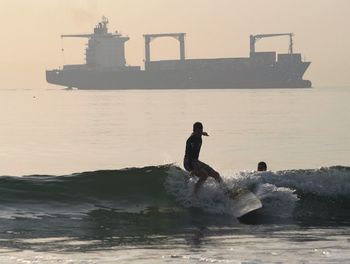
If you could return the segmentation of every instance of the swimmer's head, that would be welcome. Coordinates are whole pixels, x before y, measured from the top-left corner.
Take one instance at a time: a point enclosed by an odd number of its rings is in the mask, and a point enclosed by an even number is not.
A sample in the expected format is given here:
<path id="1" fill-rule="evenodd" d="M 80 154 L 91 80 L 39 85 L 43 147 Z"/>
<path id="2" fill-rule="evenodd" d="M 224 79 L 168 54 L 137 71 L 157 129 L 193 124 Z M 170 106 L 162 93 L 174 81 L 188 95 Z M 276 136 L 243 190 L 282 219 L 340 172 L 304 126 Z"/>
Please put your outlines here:
<path id="1" fill-rule="evenodd" d="M 260 171 L 267 171 L 267 164 L 264 162 L 262 161 L 258 163 L 258 165 L 257 170 Z"/>

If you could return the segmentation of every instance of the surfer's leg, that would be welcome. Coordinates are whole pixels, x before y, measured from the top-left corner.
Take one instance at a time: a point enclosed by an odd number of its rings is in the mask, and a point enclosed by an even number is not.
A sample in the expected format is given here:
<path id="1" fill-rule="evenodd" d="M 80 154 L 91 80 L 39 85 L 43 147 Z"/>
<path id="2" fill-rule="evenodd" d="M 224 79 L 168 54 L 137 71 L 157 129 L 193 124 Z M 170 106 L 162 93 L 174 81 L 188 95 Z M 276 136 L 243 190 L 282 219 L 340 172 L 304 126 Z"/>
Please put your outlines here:
<path id="1" fill-rule="evenodd" d="M 210 176 L 214 178 L 218 183 L 222 183 L 223 181 L 219 173 L 215 171 L 214 171 L 210 173 Z"/>
<path id="2" fill-rule="evenodd" d="M 201 187 L 207 179 L 208 177 L 208 176 L 205 171 L 201 170 L 197 171 L 196 170 L 195 175 L 199 178 L 194 187 L 194 193 L 195 195 L 199 193 L 198 192 Z"/>
<path id="3" fill-rule="evenodd" d="M 207 179 L 209 176 L 209 175 L 203 167 L 203 163 L 197 160 L 197 161 L 192 162 L 191 166 L 192 164 L 193 169 L 191 173 L 199 178 L 194 187 L 194 194 L 197 195 L 197 194 L 199 191 L 199 190 L 203 184 Z"/>
<path id="4" fill-rule="evenodd" d="M 205 163 L 200 161 L 198 161 L 199 165 L 198 166 L 202 169 L 200 170 L 204 170 L 208 176 L 214 178 L 218 183 L 222 183 L 223 181 L 219 173 L 216 171 L 211 167 Z"/>

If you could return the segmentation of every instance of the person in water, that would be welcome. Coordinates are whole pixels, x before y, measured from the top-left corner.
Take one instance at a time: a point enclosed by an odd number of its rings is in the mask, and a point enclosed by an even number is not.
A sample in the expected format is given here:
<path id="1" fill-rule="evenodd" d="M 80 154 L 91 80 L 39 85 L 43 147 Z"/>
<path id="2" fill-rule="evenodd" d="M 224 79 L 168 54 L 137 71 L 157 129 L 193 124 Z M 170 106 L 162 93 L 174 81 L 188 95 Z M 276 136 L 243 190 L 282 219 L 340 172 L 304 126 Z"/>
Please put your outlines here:
<path id="1" fill-rule="evenodd" d="M 222 183 L 222 179 L 218 172 L 217 172 L 212 168 L 208 165 L 204 163 L 199 160 L 199 154 L 201 149 L 202 141 L 202 136 L 209 136 L 207 132 L 203 132 L 203 126 L 201 122 L 196 122 L 193 126 L 193 132 L 186 142 L 186 147 L 184 159 L 184 168 L 193 175 L 199 178 L 195 185 L 194 190 L 194 194 L 197 194 L 200 188 L 207 179 L 209 177 L 214 178 L 218 183 Z"/>
<path id="2" fill-rule="evenodd" d="M 262 171 L 267 171 L 267 165 L 264 161 L 260 161 L 262 162 L 259 162 L 257 167 L 257 171 L 264 172 Z"/>

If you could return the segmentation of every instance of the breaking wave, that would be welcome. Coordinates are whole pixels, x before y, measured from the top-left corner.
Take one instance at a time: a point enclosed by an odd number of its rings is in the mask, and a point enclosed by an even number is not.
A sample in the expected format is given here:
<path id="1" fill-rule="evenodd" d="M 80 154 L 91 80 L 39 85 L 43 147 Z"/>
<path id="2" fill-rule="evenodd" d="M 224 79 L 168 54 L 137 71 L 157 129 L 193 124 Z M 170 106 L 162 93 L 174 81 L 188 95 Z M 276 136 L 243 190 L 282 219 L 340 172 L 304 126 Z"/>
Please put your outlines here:
<path id="1" fill-rule="evenodd" d="M 179 217 L 195 211 L 208 216 L 212 215 L 233 216 L 227 199 L 215 182 L 209 179 L 203 187 L 198 198 L 194 199 L 192 193 L 195 180 L 180 168 L 174 165 L 165 165 L 140 168 L 128 168 L 120 170 L 110 170 L 78 173 L 62 176 L 38 175 L 17 177 L 11 176 L 0 176 L 0 218 L 39 217 L 50 215 L 70 215 L 89 214 L 98 212 L 114 216 L 120 214 L 147 214 L 157 212 L 158 216 L 173 214 Z M 253 192 L 261 199 L 263 207 L 255 212 L 253 217 L 270 217 L 284 219 L 291 219 L 305 221 L 319 219 L 338 221 L 348 221 L 350 212 L 350 167 L 336 166 L 332 167 L 310 170 L 290 170 L 274 172 L 243 172 L 222 175 L 228 188 L 237 185 L 248 189 Z"/>

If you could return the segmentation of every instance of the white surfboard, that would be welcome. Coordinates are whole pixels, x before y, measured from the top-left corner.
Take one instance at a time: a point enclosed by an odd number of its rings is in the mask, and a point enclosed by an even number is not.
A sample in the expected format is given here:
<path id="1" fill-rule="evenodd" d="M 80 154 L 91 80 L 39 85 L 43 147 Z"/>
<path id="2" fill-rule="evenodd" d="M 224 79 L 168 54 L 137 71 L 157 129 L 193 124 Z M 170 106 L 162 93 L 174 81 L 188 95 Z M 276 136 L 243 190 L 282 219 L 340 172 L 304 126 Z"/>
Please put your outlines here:
<path id="1" fill-rule="evenodd" d="M 258 209 L 262 207 L 262 204 L 259 198 L 254 194 L 248 190 L 237 186 L 236 187 L 228 189 L 227 188 L 224 192 L 230 200 L 230 205 L 232 209 L 232 212 L 236 218 L 240 217 L 250 212 Z"/>

